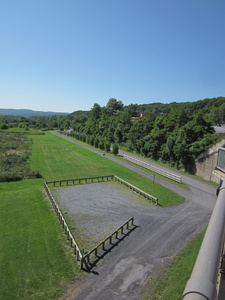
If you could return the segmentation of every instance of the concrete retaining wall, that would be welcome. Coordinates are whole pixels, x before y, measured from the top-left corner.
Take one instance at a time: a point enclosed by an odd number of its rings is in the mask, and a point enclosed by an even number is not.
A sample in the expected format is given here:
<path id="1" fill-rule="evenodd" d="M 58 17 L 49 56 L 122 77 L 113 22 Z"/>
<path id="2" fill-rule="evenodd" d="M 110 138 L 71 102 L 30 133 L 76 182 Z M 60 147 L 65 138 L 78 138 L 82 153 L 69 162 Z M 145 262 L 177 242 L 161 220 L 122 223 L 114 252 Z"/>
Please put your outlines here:
<path id="1" fill-rule="evenodd" d="M 213 171 L 216 169 L 218 157 L 218 149 L 224 145 L 225 143 L 225 139 L 215 145 L 207 151 L 201 154 L 196 160 L 196 175 L 197 175 L 207 180 L 210 180 L 215 182 L 219 184 L 220 182 L 220 178 L 215 175 L 217 174 Z"/>

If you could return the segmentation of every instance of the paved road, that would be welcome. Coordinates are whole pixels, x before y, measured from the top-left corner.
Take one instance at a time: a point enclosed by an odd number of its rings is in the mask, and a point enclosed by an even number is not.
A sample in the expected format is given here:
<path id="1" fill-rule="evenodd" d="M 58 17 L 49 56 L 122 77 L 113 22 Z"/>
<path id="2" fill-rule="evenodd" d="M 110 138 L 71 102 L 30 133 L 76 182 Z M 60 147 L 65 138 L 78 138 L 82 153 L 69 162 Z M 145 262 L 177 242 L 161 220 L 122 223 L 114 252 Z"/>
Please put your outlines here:
<path id="1" fill-rule="evenodd" d="M 106 300 L 139 299 L 144 286 L 146 279 L 172 259 L 185 245 L 193 236 L 200 232 L 206 227 L 216 200 L 216 187 L 212 185 L 182 174 L 182 181 L 189 186 L 189 190 L 168 182 L 156 177 L 157 182 L 166 187 L 185 197 L 186 199 L 185 203 L 172 207 L 166 208 L 152 207 L 146 215 L 140 210 L 135 213 L 135 223 L 138 227 L 105 257 L 104 262 L 99 264 L 82 282 L 73 287 L 76 293 L 66 299 L 83 300 Z M 147 172 L 111 156 L 106 157 L 153 180 L 153 176 Z M 97 154 L 102 155 L 100 151 L 82 145 L 64 136 L 58 135 L 61 137 L 90 150 Z"/>

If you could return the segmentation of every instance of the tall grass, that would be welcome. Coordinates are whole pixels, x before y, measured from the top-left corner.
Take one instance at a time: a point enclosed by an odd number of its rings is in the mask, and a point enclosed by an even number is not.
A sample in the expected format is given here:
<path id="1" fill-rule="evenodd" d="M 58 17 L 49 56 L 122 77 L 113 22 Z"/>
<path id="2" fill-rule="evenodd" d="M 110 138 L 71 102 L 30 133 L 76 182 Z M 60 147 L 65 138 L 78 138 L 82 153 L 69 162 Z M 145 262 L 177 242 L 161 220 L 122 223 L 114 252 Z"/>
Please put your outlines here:
<path id="1" fill-rule="evenodd" d="M 30 151 L 32 140 L 28 138 L 25 134 L 18 133 L 4 132 L 5 133 L 0 132 L 0 182 L 6 182 L 11 181 L 20 180 L 24 178 L 40 178 L 41 176 L 39 172 L 31 170 L 29 167 L 29 161 Z"/>

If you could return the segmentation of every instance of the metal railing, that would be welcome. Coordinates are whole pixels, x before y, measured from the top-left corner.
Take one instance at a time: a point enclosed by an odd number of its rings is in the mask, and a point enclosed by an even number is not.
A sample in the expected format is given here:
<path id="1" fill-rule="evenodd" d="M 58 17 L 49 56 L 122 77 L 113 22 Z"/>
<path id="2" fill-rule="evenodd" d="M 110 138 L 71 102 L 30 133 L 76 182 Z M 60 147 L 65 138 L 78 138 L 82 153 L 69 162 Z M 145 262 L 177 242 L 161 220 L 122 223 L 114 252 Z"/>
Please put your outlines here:
<path id="1" fill-rule="evenodd" d="M 220 189 L 216 203 L 211 217 L 208 226 L 207 230 L 198 255 L 197 259 L 190 278 L 187 284 L 183 294 L 182 299 L 187 300 L 216 300 L 218 296 L 217 287 L 217 281 L 223 255 L 224 244 L 225 222 L 225 180 Z"/>

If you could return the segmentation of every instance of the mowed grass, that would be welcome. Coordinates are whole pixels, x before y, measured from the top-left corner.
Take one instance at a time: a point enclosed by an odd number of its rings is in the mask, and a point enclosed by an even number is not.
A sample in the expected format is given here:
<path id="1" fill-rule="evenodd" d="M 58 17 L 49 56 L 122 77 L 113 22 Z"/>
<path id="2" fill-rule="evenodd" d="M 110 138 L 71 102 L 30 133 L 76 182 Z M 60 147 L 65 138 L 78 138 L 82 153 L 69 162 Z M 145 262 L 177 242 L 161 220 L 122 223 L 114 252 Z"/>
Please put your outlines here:
<path id="1" fill-rule="evenodd" d="M 159 198 L 159 202 L 162 206 L 173 205 L 184 200 L 174 193 L 127 169 L 113 162 L 51 134 L 33 136 L 32 155 L 30 164 L 32 169 L 39 170 L 43 177 L 42 179 L 32 179 L 15 182 L 0 183 L 0 216 L 1 220 L 0 227 L 0 298 L 5 300 L 18 299 L 58 299 L 70 284 L 80 277 L 82 273 L 79 269 L 65 236 L 45 194 L 43 186 L 43 181 L 115 174 L 153 195 Z"/>
<path id="2" fill-rule="evenodd" d="M 108 159 L 76 145 L 59 137 L 55 136 L 49 132 L 45 136 L 34 136 L 33 155 L 32 154 L 31 168 L 38 170 L 42 175 L 45 181 L 49 181 L 97 176 L 108 175 L 116 175 L 136 186 L 142 190 L 158 198 L 160 206 L 168 206 L 180 203 L 185 200 L 182 197 L 158 184 L 153 182 L 147 178 Z"/>
<path id="3" fill-rule="evenodd" d="M 0 194 L 0 241 L 0 299 L 56 299 L 64 290 L 66 285 L 74 280 L 79 273 L 79 270 L 71 253 L 67 251 L 65 238 L 49 203 L 42 192 L 43 183 L 39 180 L 26 180 L 22 181 L 5 183 L 0 184 L 1 193 Z"/>

